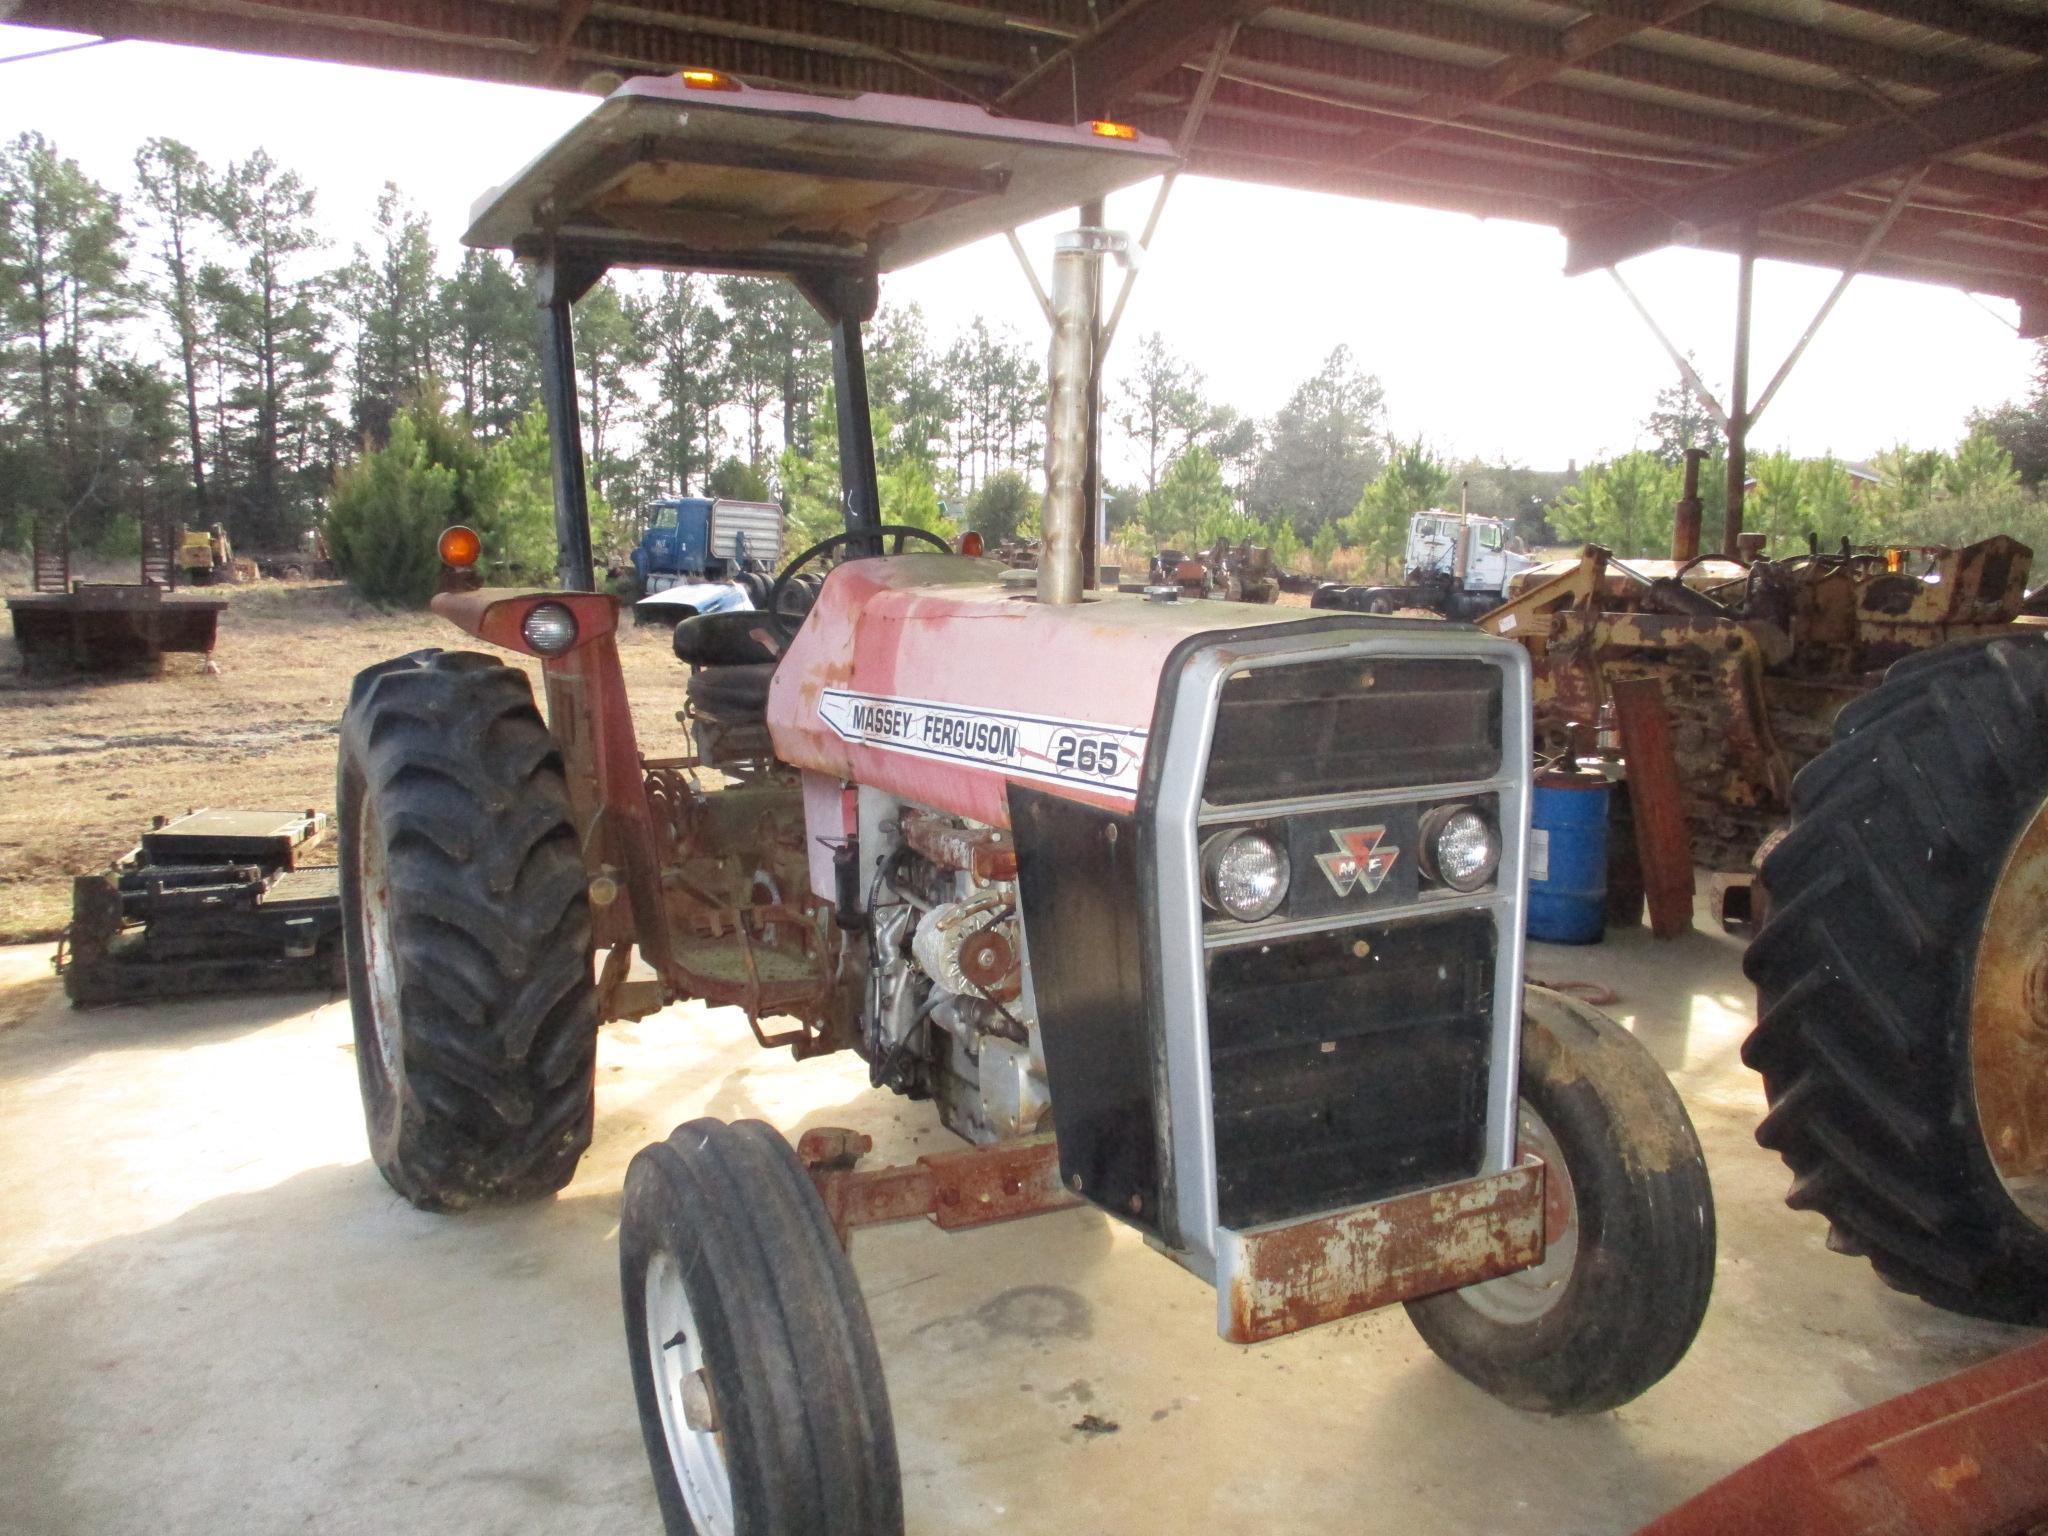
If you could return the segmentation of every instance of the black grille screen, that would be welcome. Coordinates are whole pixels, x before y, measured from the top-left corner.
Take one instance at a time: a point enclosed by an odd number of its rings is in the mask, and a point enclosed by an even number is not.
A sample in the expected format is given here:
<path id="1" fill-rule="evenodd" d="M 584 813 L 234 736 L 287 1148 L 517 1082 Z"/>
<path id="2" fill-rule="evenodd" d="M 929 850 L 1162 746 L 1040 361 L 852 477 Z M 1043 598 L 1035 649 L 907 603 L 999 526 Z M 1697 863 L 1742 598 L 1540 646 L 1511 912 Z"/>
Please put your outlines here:
<path id="1" fill-rule="evenodd" d="M 1491 778 L 1499 770 L 1502 673 L 1491 663 L 1464 659 L 1378 661 L 1357 658 L 1250 669 L 1224 682 L 1204 794 L 1211 804 L 1228 805 L 1283 798 Z"/>
<path id="2" fill-rule="evenodd" d="M 1220 1222 L 1233 1228 L 1302 1216 L 1478 1174 L 1483 1152 L 1495 930 L 1489 914 L 1465 911 L 1438 918 L 1319 934 L 1219 952 L 1209 962 L 1209 1020 Z"/>

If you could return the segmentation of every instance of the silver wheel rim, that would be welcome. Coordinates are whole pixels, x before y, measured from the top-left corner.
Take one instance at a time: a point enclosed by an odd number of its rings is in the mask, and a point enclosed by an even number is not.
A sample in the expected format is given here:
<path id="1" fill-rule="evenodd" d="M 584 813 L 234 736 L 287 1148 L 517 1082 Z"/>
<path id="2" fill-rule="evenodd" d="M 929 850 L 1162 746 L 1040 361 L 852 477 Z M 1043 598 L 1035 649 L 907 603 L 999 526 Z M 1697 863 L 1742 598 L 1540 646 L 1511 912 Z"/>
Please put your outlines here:
<path id="1" fill-rule="evenodd" d="M 721 1428 L 716 1424 L 716 1400 L 703 1356 L 701 1338 L 678 1268 L 671 1254 L 659 1250 L 649 1257 L 644 1278 L 646 1343 L 657 1404 L 672 1469 L 693 1527 L 704 1536 L 732 1536 L 734 1529 L 733 1499 Z"/>
<path id="2" fill-rule="evenodd" d="M 402 1045 L 399 1030 L 399 987 L 392 913 L 392 897 L 384 838 L 373 802 L 364 806 L 357 841 L 357 870 L 369 1012 L 378 1056 L 386 1081 L 395 1088 L 402 1076 Z"/>
<path id="3" fill-rule="evenodd" d="M 1539 1156 L 1545 1163 L 1546 1252 L 1544 1260 L 1535 1266 L 1461 1290 L 1456 1294 L 1488 1320 L 1507 1326 L 1529 1326 L 1548 1314 L 1562 1298 L 1574 1269 L 1579 1246 L 1580 1223 L 1575 1191 L 1561 1147 L 1545 1122 L 1524 1099 L 1519 1106 L 1518 1139 L 1521 1150 Z"/>

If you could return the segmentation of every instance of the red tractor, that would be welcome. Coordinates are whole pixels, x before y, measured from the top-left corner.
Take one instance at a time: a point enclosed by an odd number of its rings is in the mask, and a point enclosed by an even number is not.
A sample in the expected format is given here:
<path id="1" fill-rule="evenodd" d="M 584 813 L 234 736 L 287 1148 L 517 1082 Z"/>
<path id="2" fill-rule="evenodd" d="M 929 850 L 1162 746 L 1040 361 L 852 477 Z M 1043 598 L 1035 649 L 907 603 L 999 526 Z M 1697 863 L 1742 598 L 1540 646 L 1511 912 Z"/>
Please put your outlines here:
<path id="1" fill-rule="evenodd" d="M 844 1246 L 855 1226 L 923 1214 L 948 1229 L 1088 1202 L 1214 1284 L 1221 1337 L 1248 1344 L 1399 1301 L 1448 1365 L 1510 1403 L 1549 1413 L 1609 1409 L 1655 1384 L 1688 1349 L 1712 1283 L 1714 1216 L 1698 1141 L 1663 1072 L 1619 1026 L 1521 977 L 1531 716 L 1526 652 L 1466 627 L 1090 590 L 1082 502 L 1100 229 L 1063 236 L 1056 256 L 1045 540 L 1033 586 L 916 530 L 880 524 L 861 337 L 883 272 L 1161 173 L 1171 154 L 1118 124 L 1042 125 L 921 99 L 799 97 L 694 73 L 634 81 L 478 208 L 467 238 L 538 264 L 564 590 L 447 590 L 435 610 L 481 641 L 543 661 L 545 719 L 521 671 L 477 651 L 421 652 L 361 674 L 342 726 L 340 805 L 348 972 L 370 1146 L 391 1185 L 430 1210 L 546 1195 L 568 1182 L 591 1136 L 598 1027 L 690 998 L 744 1009 L 763 1045 L 861 1054 L 875 1084 L 932 1104 L 963 1147 L 901 1168 L 859 1169 L 862 1137 L 696 1120 L 636 1156 L 625 1179 L 619 1255 L 632 1370 L 661 1509 L 673 1533 L 900 1532 L 903 1515 L 891 1416 L 872 1332 Z M 831 323 L 846 528 L 783 569 L 763 610 L 691 617 L 675 630 L 693 740 L 659 756 L 642 749 L 615 652 L 616 600 L 593 592 L 567 305 L 614 263 L 790 276 Z M 475 536 L 454 530 L 443 558 L 474 567 Z"/>

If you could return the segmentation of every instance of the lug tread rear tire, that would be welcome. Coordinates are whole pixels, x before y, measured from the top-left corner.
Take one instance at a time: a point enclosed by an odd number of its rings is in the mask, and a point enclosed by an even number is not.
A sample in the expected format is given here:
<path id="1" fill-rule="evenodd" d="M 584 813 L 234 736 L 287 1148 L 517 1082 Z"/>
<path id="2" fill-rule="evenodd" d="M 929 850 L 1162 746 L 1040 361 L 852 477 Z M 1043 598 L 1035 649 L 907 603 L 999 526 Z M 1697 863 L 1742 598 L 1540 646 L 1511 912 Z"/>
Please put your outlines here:
<path id="1" fill-rule="evenodd" d="M 1887 1284 L 1949 1309 L 2010 1322 L 2048 1322 L 2048 1237 L 2013 1206 L 1989 1161 L 1976 1118 L 1969 1068 L 1971 981 L 1982 920 L 2006 853 L 2048 789 L 2048 637 L 2015 636 L 1949 645 L 1899 661 L 1878 688 L 1841 711 L 1833 744 L 1794 781 L 1792 828 L 1762 867 L 1769 913 L 1744 962 L 1758 990 L 1758 1024 L 1743 1046 L 1743 1060 L 1762 1075 L 1769 1105 L 1756 1139 L 1783 1157 L 1795 1175 L 1787 1203 L 1826 1216 L 1835 1249 L 1866 1255 Z"/>
<path id="2" fill-rule="evenodd" d="M 374 1157 L 390 1184 L 421 1209 L 445 1209 L 544 1196 L 567 1184 L 591 1137 L 597 1012 L 586 879 L 572 823 L 562 763 L 521 671 L 475 653 L 421 653 L 359 676 L 343 723 L 340 780 L 345 927 L 359 1062 Z M 402 1082 L 390 1083 L 382 1067 L 364 972 L 356 839 L 372 805 L 384 840 L 399 998 Z"/>

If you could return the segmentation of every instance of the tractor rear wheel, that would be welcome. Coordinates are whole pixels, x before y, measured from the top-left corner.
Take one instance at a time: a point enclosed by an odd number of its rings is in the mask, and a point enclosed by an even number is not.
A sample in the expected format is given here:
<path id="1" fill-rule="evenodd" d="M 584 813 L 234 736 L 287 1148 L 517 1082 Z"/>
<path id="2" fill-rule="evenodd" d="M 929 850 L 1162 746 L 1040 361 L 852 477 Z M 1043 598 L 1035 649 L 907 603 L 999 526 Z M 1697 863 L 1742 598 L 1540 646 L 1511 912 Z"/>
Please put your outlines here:
<path id="1" fill-rule="evenodd" d="M 851 1267 L 809 1178 L 788 1142 L 766 1123 L 690 1121 L 636 1155 L 627 1171 L 620 1218 L 620 1269 L 628 1348 L 637 1403 L 665 1528 L 670 1536 L 902 1536 L 901 1484 L 891 1413 L 872 1329 Z"/>
<path id="2" fill-rule="evenodd" d="M 1545 1254 L 1535 1267 L 1406 1304 L 1409 1317 L 1433 1352 L 1462 1376 L 1513 1407 L 1553 1414 L 1587 1414 L 1619 1407 L 1661 1380 L 1688 1351 L 1708 1305 L 1715 1265 L 1715 1216 L 1704 1158 L 1687 1113 L 1667 1076 L 1640 1043 L 1598 1009 L 1533 985 L 1525 989 L 1521 1079 L 1520 1146 L 1545 1159 Z"/>
<path id="3" fill-rule="evenodd" d="M 1788 1204 L 1827 1216 L 1836 1250 L 1866 1256 L 1886 1283 L 1950 1310 L 2012 1322 L 2048 1323 L 2048 803 L 2048 637 L 2018 636 L 1950 645 L 1897 663 L 1877 689 L 1841 712 L 1832 745 L 1794 781 L 1792 826 L 1761 867 L 1769 912 L 1744 964 L 1758 991 L 1758 1025 L 1743 1047 L 1744 1061 L 1763 1076 L 1769 1109 L 1756 1134 L 1794 1173 Z"/>
<path id="4" fill-rule="evenodd" d="M 566 1185 L 591 1137 L 597 1011 L 587 887 L 558 752 L 534 705 L 525 675 L 487 655 L 429 651 L 370 668 L 357 677 L 342 725 L 338 791 L 345 954 L 360 1082 L 372 1156 L 387 1181 L 418 1208 L 438 1210 L 547 1195 Z"/>

